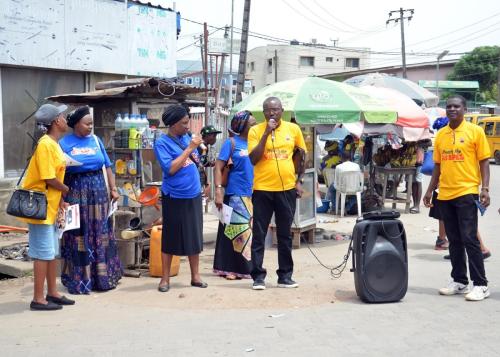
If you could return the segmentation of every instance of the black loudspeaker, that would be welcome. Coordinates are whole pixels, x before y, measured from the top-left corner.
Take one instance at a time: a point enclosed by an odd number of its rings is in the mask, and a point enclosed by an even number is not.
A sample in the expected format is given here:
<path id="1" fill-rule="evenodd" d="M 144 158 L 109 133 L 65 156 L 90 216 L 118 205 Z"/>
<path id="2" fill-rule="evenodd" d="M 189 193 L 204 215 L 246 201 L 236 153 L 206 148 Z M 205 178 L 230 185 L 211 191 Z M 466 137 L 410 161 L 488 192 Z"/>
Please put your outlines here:
<path id="1" fill-rule="evenodd" d="M 356 293 L 362 301 L 369 303 L 379 303 L 399 301 L 405 296 L 408 284 L 408 267 L 406 235 L 402 222 L 393 218 L 389 216 L 369 217 L 358 220 L 353 231 L 353 261 L 352 259 Z"/>

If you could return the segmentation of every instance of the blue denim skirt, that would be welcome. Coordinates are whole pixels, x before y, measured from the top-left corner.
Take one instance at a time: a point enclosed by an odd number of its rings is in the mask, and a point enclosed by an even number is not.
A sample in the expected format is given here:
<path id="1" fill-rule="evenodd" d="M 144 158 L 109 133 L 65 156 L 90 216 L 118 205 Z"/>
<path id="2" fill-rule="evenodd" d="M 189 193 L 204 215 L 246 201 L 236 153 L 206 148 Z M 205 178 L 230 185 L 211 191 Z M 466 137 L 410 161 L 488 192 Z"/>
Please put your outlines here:
<path id="1" fill-rule="evenodd" d="M 54 260 L 59 254 L 59 238 L 56 232 L 56 224 L 49 225 L 45 224 L 28 224 L 29 232 L 29 250 L 28 254 L 32 259 L 43 260 Z"/>

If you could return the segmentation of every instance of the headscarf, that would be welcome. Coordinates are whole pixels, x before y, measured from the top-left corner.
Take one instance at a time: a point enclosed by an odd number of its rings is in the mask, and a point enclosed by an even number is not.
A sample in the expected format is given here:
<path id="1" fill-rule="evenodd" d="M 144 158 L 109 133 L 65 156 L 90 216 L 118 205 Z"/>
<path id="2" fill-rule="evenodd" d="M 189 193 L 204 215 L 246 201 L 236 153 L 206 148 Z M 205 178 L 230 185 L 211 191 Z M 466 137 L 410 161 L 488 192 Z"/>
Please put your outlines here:
<path id="1" fill-rule="evenodd" d="M 171 105 L 165 109 L 164 113 L 162 115 L 162 120 L 166 127 L 167 126 L 171 126 L 175 124 L 179 121 L 186 116 L 188 116 L 188 113 L 186 109 L 181 105 L 175 104 L 177 105 Z"/>
<path id="2" fill-rule="evenodd" d="M 90 110 L 88 106 L 83 106 L 85 107 L 80 107 L 75 110 L 68 115 L 67 118 L 67 123 L 70 128 L 74 128 L 79 121 L 85 116 L 90 114 Z"/>
<path id="3" fill-rule="evenodd" d="M 333 151 L 338 149 L 338 142 L 336 141 L 327 141 L 325 144 L 325 149 L 328 153 L 328 151 Z"/>
<path id="4" fill-rule="evenodd" d="M 245 110 L 243 111 L 237 112 L 233 117 L 230 124 L 230 129 L 229 129 L 232 133 L 236 135 L 240 135 L 245 129 L 248 121 L 252 114 L 249 110 Z"/>

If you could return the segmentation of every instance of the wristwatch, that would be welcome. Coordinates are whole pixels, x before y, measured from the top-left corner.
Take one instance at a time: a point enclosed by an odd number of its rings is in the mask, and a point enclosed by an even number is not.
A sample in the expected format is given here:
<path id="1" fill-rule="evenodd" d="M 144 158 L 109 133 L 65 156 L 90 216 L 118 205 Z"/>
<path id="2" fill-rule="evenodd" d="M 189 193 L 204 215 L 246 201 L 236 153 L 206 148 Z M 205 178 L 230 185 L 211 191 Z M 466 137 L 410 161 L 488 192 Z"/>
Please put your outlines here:
<path id="1" fill-rule="evenodd" d="M 216 188 L 220 188 L 224 187 L 220 184 L 216 185 Z"/>
<path id="2" fill-rule="evenodd" d="M 302 178 L 298 179 L 297 179 L 296 183 L 297 181 L 297 183 L 304 184 L 304 179 Z"/>

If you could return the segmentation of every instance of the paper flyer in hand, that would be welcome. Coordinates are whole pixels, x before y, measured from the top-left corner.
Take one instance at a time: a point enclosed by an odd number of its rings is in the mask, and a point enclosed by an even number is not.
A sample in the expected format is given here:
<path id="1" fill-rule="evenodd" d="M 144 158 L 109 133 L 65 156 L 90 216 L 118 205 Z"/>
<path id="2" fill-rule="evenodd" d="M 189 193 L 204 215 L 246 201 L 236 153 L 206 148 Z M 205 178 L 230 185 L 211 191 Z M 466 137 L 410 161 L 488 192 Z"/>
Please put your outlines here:
<path id="1" fill-rule="evenodd" d="M 231 216 L 232 216 L 233 208 L 225 204 L 223 204 L 223 206 L 221 210 L 218 209 L 214 203 L 211 203 L 210 206 L 211 213 L 218 217 L 220 222 L 224 224 L 230 224 Z"/>
<path id="2" fill-rule="evenodd" d="M 111 200 L 109 207 L 108 218 L 112 216 L 114 212 L 116 212 L 118 208 L 118 200 Z"/>
<path id="3" fill-rule="evenodd" d="M 59 211 L 58 216 L 58 225 L 57 230 L 59 237 L 62 237 L 63 232 L 81 228 L 80 227 L 80 218 L 79 205 L 75 204 L 70 206 L 63 211 Z"/>
<path id="4" fill-rule="evenodd" d="M 76 204 L 68 207 L 65 211 L 65 224 L 63 230 L 63 231 L 67 231 L 80 228 L 80 217 L 79 206 L 80 205 Z"/>
<path id="5" fill-rule="evenodd" d="M 230 224 L 233 208 L 225 204 L 223 204 L 222 213 L 222 223 L 226 224 Z"/>

